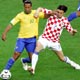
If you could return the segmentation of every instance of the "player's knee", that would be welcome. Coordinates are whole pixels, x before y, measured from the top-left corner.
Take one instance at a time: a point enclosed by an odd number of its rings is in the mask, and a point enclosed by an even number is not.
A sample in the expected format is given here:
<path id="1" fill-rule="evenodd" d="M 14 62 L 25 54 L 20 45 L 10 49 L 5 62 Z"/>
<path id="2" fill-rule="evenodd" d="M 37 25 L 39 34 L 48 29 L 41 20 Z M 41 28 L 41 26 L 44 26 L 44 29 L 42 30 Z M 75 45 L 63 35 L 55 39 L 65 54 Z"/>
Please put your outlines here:
<path id="1" fill-rule="evenodd" d="M 13 55 L 13 59 L 16 61 L 20 55 L 20 53 L 19 52 L 15 52 Z"/>
<path id="2" fill-rule="evenodd" d="M 36 46 L 36 49 L 34 49 L 38 52 L 40 52 L 43 48 L 42 44 L 39 42 L 38 42 Z"/>

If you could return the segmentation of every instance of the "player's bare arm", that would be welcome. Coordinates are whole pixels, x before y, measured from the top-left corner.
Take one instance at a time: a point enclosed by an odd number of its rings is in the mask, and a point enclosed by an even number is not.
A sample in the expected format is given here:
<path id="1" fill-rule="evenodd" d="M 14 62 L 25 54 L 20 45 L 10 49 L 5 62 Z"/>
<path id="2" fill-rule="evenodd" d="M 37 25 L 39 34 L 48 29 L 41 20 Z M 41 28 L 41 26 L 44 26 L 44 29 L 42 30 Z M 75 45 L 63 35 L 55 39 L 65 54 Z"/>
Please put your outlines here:
<path id="1" fill-rule="evenodd" d="M 12 25 L 10 23 L 6 28 L 2 34 L 2 40 L 5 41 L 6 39 L 7 32 L 10 31 L 11 27 L 12 29 Z"/>

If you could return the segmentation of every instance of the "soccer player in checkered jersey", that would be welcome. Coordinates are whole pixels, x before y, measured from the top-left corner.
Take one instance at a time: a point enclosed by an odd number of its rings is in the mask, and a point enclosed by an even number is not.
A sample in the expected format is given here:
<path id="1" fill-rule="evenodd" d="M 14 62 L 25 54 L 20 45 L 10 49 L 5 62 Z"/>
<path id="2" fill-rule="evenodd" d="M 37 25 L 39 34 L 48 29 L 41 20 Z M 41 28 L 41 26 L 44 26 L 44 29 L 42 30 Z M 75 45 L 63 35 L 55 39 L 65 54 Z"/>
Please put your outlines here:
<path id="1" fill-rule="evenodd" d="M 60 36 L 62 32 L 62 31 L 64 28 L 72 35 L 74 35 L 77 31 L 77 30 L 72 28 L 67 18 L 63 16 L 66 11 L 67 11 L 67 7 L 64 5 L 59 5 L 56 11 L 51 11 L 46 9 L 40 8 L 38 8 L 37 13 L 36 11 L 35 17 L 38 17 L 38 13 L 41 11 L 43 11 L 46 15 L 48 12 L 48 15 L 50 12 L 50 16 L 49 14 L 48 16 L 47 22 L 43 33 L 39 38 L 37 42 L 37 45 L 35 51 L 32 56 L 32 63 L 31 67 L 28 68 L 28 69 L 33 75 L 35 73 L 35 69 L 38 59 L 39 52 L 43 49 L 45 49 L 47 47 L 51 48 L 53 52 L 54 51 L 55 52 L 60 60 L 69 64 L 76 69 L 80 69 L 80 66 L 76 63 L 71 60 L 66 56 L 64 56 L 60 43 L 59 39 L 60 41 Z"/>

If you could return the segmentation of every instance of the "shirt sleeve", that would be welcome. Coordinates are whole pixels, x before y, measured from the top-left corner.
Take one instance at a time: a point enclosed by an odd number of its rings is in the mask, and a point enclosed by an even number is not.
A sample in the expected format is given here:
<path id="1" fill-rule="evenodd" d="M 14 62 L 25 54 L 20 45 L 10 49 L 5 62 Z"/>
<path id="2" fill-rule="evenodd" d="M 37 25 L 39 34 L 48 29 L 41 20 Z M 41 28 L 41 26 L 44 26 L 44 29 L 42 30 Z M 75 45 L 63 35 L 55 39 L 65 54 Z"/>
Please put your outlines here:
<path id="1" fill-rule="evenodd" d="M 13 26 L 19 22 L 20 20 L 20 15 L 18 14 L 17 16 L 13 18 L 10 22 Z"/>
<path id="2" fill-rule="evenodd" d="M 64 25 L 67 31 L 69 32 L 73 31 L 73 29 L 70 23 L 67 19 L 66 17 L 64 20 Z"/>
<path id="3" fill-rule="evenodd" d="M 53 10 L 49 10 L 45 8 L 44 9 L 43 7 L 42 12 L 46 14 L 50 14 L 52 11 Z"/>

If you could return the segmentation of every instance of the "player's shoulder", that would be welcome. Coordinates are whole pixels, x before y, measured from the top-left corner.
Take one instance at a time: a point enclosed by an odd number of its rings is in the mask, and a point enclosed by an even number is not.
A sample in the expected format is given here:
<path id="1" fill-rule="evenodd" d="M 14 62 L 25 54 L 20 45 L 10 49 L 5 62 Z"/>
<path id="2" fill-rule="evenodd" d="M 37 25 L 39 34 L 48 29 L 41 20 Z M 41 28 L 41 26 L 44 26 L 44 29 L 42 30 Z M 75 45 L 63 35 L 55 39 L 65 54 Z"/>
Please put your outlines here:
<path id="1" fill-rule="evenodd" d="M 30 12 L 35 13 L 36 10 L 33 10 Z"/>
<path id="2" fill-rule="evenodd" d="M 64 21 L 68 21 L 67 17 L 64 17 L 63 15 L 62 20 Z"/>
<path id="3" fill-rule="evenodd" d="M 17 16 L 23 16 L 25 14 L 23 10 L 22 12 L 17 13 Z"/>
<path id="4" fill-rule="evenodd" d="M 21 15 L 24 14 L 24 11 L 20 12 L 17 14 Z"/>

